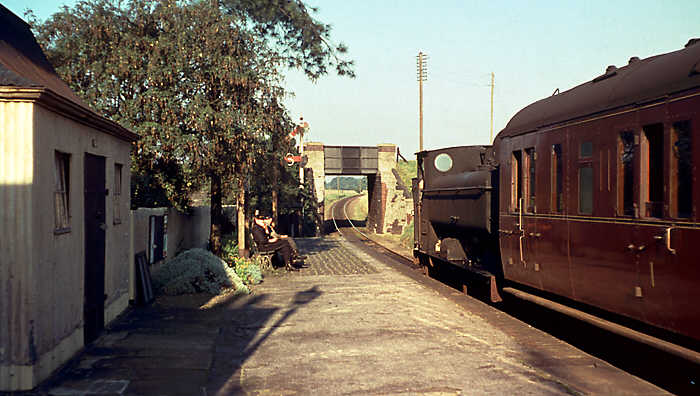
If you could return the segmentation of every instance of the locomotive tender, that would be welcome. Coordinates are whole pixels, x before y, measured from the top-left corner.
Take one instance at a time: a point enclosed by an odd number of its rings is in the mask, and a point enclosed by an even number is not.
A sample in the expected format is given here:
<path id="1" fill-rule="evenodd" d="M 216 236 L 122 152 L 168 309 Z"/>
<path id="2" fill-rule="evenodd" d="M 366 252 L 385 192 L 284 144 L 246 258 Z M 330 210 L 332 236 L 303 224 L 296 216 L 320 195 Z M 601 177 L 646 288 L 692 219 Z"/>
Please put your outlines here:
<path id="1" fill-rule="evenodd" d="M 696 178 L 700 157 L 700 39 L 693 39 L 681 50 L 644 59 L 633 57 L 625 67 L 608 67 L 605 73 L 583 84 L 534 103 L 519 111 L 496 137 L 492 146 L 465 146 L 418 152 L 418 176 L 414 179 L 415 231 L 415 255 L 423 266 L 445 261 L 491 278 L 493 301 L 499 298 L 496 282 L 537 290 L 638 321 L 696 341 L 700 340 L 700 259 L 695 248 L 700 247 L 700 182 Z"/>

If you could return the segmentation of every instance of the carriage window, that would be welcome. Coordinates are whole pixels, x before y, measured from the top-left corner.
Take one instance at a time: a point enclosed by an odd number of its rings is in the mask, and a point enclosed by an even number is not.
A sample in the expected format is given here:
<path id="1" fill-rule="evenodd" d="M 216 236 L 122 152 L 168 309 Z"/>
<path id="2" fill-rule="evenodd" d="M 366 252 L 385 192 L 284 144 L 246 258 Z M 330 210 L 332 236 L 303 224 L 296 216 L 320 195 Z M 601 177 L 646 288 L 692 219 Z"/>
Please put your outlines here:
<path id="1" fill-rule="evenodd" d="M 563 174 L 562 151 L 560 143 L 552 146 L 551 157 L 551 210 L 554 212 L 562 212 L 563 208 L 562 202 L 563 200 Z"/>
<path id="2" fill-rule="evenodd" d="M 522 177 L 522 156 L 521 151 L 514 151 L 512 155 L 511 162 L 511 210 L 516 212 L 519 208 L 519 201 L 523 198 Z"/>
<path id="3" fill-rule="evenodd" d="M 536 153 L 534 148 L 529 148 L 525 150 L 526 160 L 526 164 L 525 177 L 526 177 L 527 201 L 526 210 L 533 213 L 536 212 L 535 197 L 535 186 L 536 188 L 535 177 Z"/>
<path id="4" fill-rule="evenodd" d="M 663 131 L 663 125 L 662 123 L 643 126 L 643 143 L 642 150 L 644 163 L 642 167 L 642 186 L 645 192 L 642 196 L 646 198 L 644 214 L 647 217 L 663 217 L 664 185 Z"/>
<path id="5" fill-rule="evenodd" d="M 634 166 L 635 158 L 634 133 L 630 131 L 620 133 L 619 148 L 618 190 L 619 206 L 622 206 L 622 214 L 626 216 L 635 216 L 634 183 L 635 185 Z"/>
<path id="6" fill-rule="evenodd" d="M 593 167 L 589 164 L 588 164 L 579 168 L 579 213 L 584 214 L 593 214 Z"/>
<path id="7" fill-rule="evenodd" d="M 592 157 L 593 153 L 593 146 L 592 142 L 582 142 L 580 146 L 580 158 L 588 158 Z"/>
<path id="8" fill-rule="evenodd" d="M 675 183 L 675 188 L 671 189 L 673 200 L 676 206 L 676 217 L 681 218 L 690 218 L 692 215 L 692 152 L 691 126 L 690 121 L 681 121 L 673 124 L 674 136 L 673 150 L 675 171 L 672 178 Z"/>

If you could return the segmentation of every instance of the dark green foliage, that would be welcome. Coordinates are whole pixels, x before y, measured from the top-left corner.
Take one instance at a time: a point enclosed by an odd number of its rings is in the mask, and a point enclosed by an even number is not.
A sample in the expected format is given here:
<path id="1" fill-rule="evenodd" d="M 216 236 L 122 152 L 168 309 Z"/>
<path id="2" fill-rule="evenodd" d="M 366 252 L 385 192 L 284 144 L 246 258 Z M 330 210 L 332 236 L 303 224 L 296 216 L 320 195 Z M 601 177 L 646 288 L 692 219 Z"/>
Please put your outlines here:
<path id="1" fill-rule="evenodd" d="M 412 190 L 412 179 L 417 176 L 417 160 L 411 160 L 406 162 L 400 160 L 397 164 L 397 170 L 400 176 L 402 181 L 406 187 L 410 190 Z"/>
<path id="2" fill-rule="evenodd" d="M 339 185 L 340 190 L 346 190 L 359 192 L 363 191 L 367 191 L 367 177 L 348 177 L 340 176 L 333 178 L 329 181 L 325 183 L 326 189 L 337 189 Z"/>
<path id="3" fill-rule="evenodd" d="M 221 0 L 222 7 L 254 24 L 256 33 L 260 35 L 271 42 L 277 56 L 281 57 L 289 68 L 301 68 L 311 80 L 315 80 L 328 73 L 328 66 L 334 67 L 338 75 L 356 76 L 352 69 L 354 61 L 343 58 L 347 53 L 347 48 L 343 43 L 335 44 L 331 42 L 330 36 L 331 26 L 316 20 L 313 16 L 319 9 L 309 8 L 301 0 Z"/>
<path id="4" fill-rule="evenodd" d="M 40 42 L 59 73 L 68 84 L 100 113 L 133 129 L 142 136 L 133 150 L 133 166 L 136 171 L 151 174 L 173 204 L 182 208 L 191 192 L 215 173 L 224 178 L 243 173 L 246 167 L 261 150 L 259 142 L 265 139 L 263 131 L 278 123 L 287 121 L 277 98 L 283 94 L 277 69 L 280 65 L 261 38 L 254 35 L 238 17 L 221 12 L 209 2 L 182 3 L 171 0 L 150 1 L 137 0 L 122 4 L 106 0 L 81 1 L 72 9 L 65 8 L 42 24 L 33 23 Z"/>
<path id="5" fill-rule="evenodd" d="M 327 73 L 329 65 L 335 67 L 338 74 L 352 76 L 351 62 L 340 57 L 347 51 L 343 45 L 335 46 L 329 42 L 330 27 L 314 19 L 302 1 L 264 0 L 177 1 L 173 0 L 81 0 L 72 8 L 65 7 L 41 24 L 29 14 L 28 19 L 51 63 L 72 89 L 99 113 L 137 132 L 141 137 L 132 150 L 135 202 L 148 206 L 161 205 L 164 198 L 182 211 L 188 208 L 190 195 L 209 183 L 211 198 L 213 247 L 220 246 L 221 204 L 224 196 L 234 195 L 240 188 L 264 190 L 267 186 L 294 181 L 274 173 L 278 159 L 291 148 L 286 136 L 294 125 L 281 102 L 286 93 L 281 84 L 281 70 L 288 66 L 303 69 L 312 81 Z"/>

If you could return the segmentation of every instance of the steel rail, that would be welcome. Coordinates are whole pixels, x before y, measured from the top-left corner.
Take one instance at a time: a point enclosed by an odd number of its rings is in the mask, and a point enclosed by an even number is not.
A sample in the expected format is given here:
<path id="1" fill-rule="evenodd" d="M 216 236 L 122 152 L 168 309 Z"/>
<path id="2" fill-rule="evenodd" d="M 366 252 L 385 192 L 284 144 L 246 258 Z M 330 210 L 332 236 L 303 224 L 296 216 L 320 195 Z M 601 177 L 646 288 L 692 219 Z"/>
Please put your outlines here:
<path id="1" fill-rule="evenodd" d="M 336 222 L 335 215 L 335 210 L 339 201 L 334 201 L 331 208 L 331 217 L 333 221 L 333 223 L 336 229 L 340 236 L 343 236 L 339 229 L 339 228 Z"/>
<path id="2" fill-rule="evenodd" d="M 417 267 L 413 260 L 391 249 L 376 241 L 358 229 L 353 223 L 347 214 L 347 206 L 351 201 L 360 197 L 362 195 L 358 195 L 347 198 L 343 204 L 343 212 L 345 219 L 351 226 L 357 234 L 361 235 L 365 240 L 359 237 L 359 241 L 371 247 L 376 250 L 381 250 L 383 254 L 393 257 L 394 259 L 411 268 L 415 268 Z M 334 224 L 340 235 L 347 240 L 350 241 L 347 235 L 343 235 L 340 231 L 335 220 L 335 215 L 336 203 L 341 202 L 336 200 L 330 214 L 332 215 Z"/>
<path id="3" fill-rule="evenodd" d="M 347 213 L 347 204 L 353 200 L 360 196 L 361 195 L 358 195 L 346 200 L 343 206 L 343 211 L 346 219 L 355 231 L 357 232 L 364 237 L 369 240 L 371 240 L 369 237 L 357 229 L 353 223 L 349 218 L 348 214 Z"/>
<path id="4" fill-rule="evenodd" d="M 578 310 L 531 294 L 520 290 L 509 287 L 505 287 L 501 290 L 516 297 L 575 318 L 592 325 L 622 336 L 650 346 L 700 365 L 700 353 L 637 331 Z"/>

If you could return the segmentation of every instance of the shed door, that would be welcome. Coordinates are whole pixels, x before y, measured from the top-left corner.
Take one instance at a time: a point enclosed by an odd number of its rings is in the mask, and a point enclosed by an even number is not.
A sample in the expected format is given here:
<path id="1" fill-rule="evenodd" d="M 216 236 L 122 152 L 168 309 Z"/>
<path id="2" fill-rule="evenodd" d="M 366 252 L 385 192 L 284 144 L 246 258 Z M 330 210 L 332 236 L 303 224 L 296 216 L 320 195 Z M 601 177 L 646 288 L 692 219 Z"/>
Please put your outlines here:
<path id="1" fill-rule="evenodd" d="M 84 165 L 84 179 L 85 257 L 84 290 L 84 337 L 85 345 L 96 339 L 104 326 L 105 276 L 105 197 L 106 193 L 105 186 L 105 158 L 85 153 Z"/>

